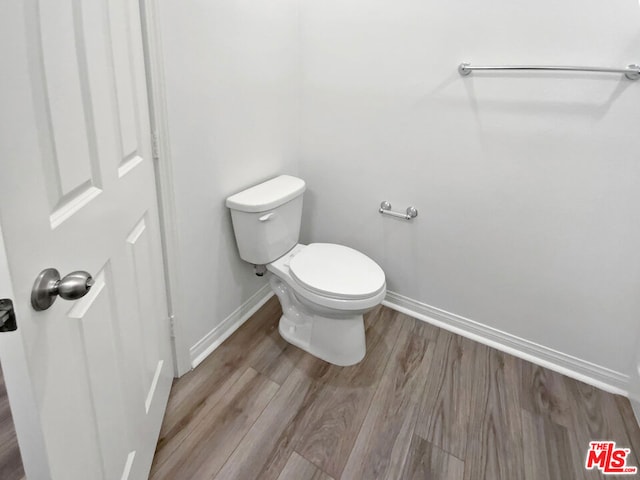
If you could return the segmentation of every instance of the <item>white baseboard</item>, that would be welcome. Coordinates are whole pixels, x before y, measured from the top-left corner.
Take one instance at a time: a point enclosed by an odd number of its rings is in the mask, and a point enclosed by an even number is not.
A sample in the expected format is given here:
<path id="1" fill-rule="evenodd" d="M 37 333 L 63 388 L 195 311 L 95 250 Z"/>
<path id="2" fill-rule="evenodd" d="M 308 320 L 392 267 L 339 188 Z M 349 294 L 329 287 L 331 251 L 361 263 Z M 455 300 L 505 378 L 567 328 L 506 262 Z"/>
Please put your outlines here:
<path id="1" fill-rule="evenodd" d="M 611 393 L 628 396 L 629 376 L 535 343 L 477 322 L 428 305 L 393 292 L 387 292 L 383 305 L 418 319 L 429 323 L 497 349 L 558 372 Z"/>
<path id="2" fill-rule="evenodd" d="M 197 366 L 221 344 L 274 295 L 269 285 L 270 284 L 266 284 L 206 335 L 194 345 L 190 349 L 190 354 L 192 369 Z"/>

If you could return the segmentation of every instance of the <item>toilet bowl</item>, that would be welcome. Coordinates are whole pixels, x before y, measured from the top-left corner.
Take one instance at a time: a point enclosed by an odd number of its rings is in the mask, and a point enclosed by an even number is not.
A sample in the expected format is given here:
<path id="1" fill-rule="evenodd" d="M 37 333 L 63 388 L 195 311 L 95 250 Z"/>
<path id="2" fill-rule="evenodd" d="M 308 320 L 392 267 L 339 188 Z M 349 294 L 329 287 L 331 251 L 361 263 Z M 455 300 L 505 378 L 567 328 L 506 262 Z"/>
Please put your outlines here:
<path id="1" fill-rule="evenodd" d="M 356 364 L 364 358 L 366 350 L 363 315 L 381 302 L 386 294 L 386 285 L 383 271 L 375 262 L 358 251 L 341 245 L 319 243 L 306 246 L 299 244 L 282 257 L 266 266 L 270 274 L 270 286 L 279 299 L 282 306 L 283 314 L 279 323 L 279 332 L 284 339 L 317 357 L 334 364 L 344 366 Z"/>
<path id="2" fill-rule="evenodd" d="M 303 180 L 292 176 L 282 175 L 226 198 L 226 205 L 230 208 L 237 245 L 242 259 L 259 267 L 255 272 L 262 272 L 266 266 L 270 286 L 279 299 L 283 312 L 279 325 L 279 332 L 284 339 L 309 353 L 335 365 L 346 366 L 358 363 L 365 356 L 366 347 L 363 315 L 381 302 L 386 294 L 385 276 L 383 270 L 370 258 L 354 249 L 341 245 L 326 243 L 298 244 L 302 212 L 302 200 L 306 185 Z"/>

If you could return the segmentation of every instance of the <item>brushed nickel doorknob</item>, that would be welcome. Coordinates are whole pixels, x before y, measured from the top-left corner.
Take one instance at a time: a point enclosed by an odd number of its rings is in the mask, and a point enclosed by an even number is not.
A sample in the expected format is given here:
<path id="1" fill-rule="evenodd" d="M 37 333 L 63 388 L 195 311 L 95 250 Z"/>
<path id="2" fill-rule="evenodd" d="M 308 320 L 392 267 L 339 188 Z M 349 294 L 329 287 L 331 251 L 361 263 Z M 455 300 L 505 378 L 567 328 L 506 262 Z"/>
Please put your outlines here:
<path id="1" fill-rule="evenodd" d="M 67 300 L 76 300 L 86 295 L 94 284 L 94 280 L 88 272 L 84 271 L 76 271 L 72 272 L 61 279 L 58 270 L 54 268 L 49 268 L 42 271 L 38 276 L 33 286 L 31 294 L 31 303 L 34 310 L 39 311 L 48 309 L 54 302 L 57 296 Z"/>

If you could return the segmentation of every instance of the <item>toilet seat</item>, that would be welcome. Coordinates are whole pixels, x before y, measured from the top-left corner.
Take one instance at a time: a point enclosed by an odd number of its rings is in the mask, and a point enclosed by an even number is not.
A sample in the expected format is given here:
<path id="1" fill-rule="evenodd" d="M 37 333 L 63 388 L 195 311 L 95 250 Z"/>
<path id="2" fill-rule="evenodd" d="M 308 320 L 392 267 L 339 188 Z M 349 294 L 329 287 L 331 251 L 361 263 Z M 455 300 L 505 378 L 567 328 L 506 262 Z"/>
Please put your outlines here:
<path id="1" fill-rule="evenodd" d="M 289 266 L 289 271 L 292 278 L 298 285 L 307 291 L 326 298 L 341 300 L 359 300 L 368 299 L 376 296 L 386 289 L 385 276 L 383 270 L 370 258 L 358 251 L 342 245 L 323 243 L 314 243 L 309 245 L 290 259 Z"/>
<path id="2" fill-rule="evenodd" d="M 313 304 L 337 311 L 349 312 L 372 308 L 383 300 L 386 294 L 386 286 L 384 274 L 380 269 L 381 275 L 376 275 L 376 270 L 380 268 L 374 261 L 359 252 L 340 245 L 326 244 L 313 244 L 309 245 L 297 244 L 294 248 L 275 261 L 267 265 L 267 270 L 281 279 L 294 291 L 296 296 L 302 301 L 308 301 Z M 330 261 L 326 254 L 331 251 L 335 253 L 336 249 L 330 247 L 350 250 L 365 258 L 368 262 L 361 261 L 366 265 L 371 261 L 377 268 L 372 268 L 368 271 L 372 272 L 371 278 L 377 278 L 376 282 L 366 283 L 361 284 L 360 291 L 348 290 L 344 287 L 336 288 L 340 283 L 334 282 L 333 287 L 329 287 L 325 284 L 316 283 L 314 288 L 313 277 L 305 276 L 305 265 L 310 266 L 311 262 L 319 262 L 323 260 L 327 262 L 320 267 L 328 276 L 327 267 Z M 349 261 L 352 256 L 346 256 L 334 257 L 333 263 L 337 262 L 336 258 L 343 258 L 343 264 L 351 265 L 351 271 L 363 274 L 363 268 L 353 268 L 357 261 L 353 262 Z M 314 247 L 311 260 L 303 255 L 299 261 L 293 261 L 313 245 L 323 245 L 319 247 Z M 310 285 L 303 284 L 301 280 L 295 278 L 290 267 L 293 262 L 299 278 L 306 279 Z M 352 298 L 340 298 L 341 294 L 352 295 Z M 332 270 L 332 280 L 336 278 L 336 270 Z M 369 289 L 373 291 L 368 294 L 362 293 Z M 355 295 L 362 298 L 354 298 Z M 325 294 L 319 291 L 324 290 Z"/>

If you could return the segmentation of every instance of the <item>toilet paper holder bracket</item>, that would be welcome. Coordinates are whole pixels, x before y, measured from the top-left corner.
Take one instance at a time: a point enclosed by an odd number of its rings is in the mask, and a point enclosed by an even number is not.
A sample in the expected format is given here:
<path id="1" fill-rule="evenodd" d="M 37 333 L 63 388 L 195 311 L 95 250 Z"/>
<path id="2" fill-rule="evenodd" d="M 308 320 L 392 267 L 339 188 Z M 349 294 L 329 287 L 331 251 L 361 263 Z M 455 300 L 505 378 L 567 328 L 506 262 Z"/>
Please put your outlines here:
<path id="1" fill-rule="evenodd" d="M 391 210 L 391 204 L 387 201 L 382 201 L 379 208 L 379 213 L 385 215 L 389 215 L 394 217 L 401 218 L 407 220 L 411 220 L 418 216 L 418 211 L 415 207 L 411 206 L 407 207 L 406 213 L 398 212 Z"/>

